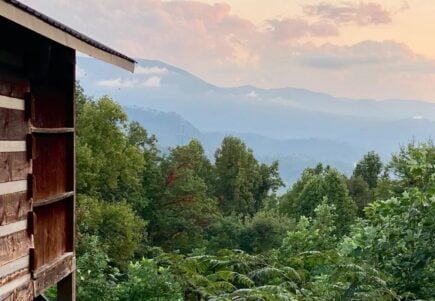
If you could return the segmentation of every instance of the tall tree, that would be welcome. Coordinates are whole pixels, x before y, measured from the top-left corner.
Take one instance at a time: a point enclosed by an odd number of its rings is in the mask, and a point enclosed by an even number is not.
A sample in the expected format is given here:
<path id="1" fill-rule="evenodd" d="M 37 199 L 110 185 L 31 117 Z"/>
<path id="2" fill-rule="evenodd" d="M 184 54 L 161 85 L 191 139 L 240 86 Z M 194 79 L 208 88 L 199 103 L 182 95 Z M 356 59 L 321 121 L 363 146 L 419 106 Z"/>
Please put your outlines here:
<path id="1" fill-rule="evenodd" d="M 130 142 L 125 133 L 128 128 L 127 117 L 119 104 L 106 96 L 96 101 L 88 99 L 81 102 L 81 108 L 77 117 L 77 191 L 82 194 L 91 195 L 101 199 L 113 201 L 138 199 L 143 197 L 143 191 L 140 178 L 144 168 L 144 156 L 138 147 Z"/>
<path id="2" fill-rule="evenodd" d="M 190 252 L 192 249 L 202 247 L 204 242 L 203 239 L 205 228 L 208 227 L 218 214 L 217 204 L 210 192 L 210 176 L 212 173 L 212 166 L 207 158 L 201 145 L 197 140 L 193 140 L 187 145 L 177 147 L 171 150 L 170 154 L 163 164 L 163 170 L 165 177 L 165 186 L 161 199 L 157 202 L 153 203 L 151 207 L 153 211 L 150 224 L 150 232 L 153 242 L 167 250 L 179 250 L 183 252 Z"/>
<path id="3" fill-rule="evenodd" d="M 380 173 L 381 173 L 383 165 L 379 155 L 373 151 L 369 151 L 356 165 L 353 174 L 356 177 L 360 177 L 366 181 L 370 189 L 372 189 L 376 187 Z"/>
<path id="4" fill-rule="evenodd" d="M 270 166 L 260 164 L 255 158 L 252 151 L 238 138 L 234 137 L 225 137 L 220 148 L 215 152 L 216 180 L 216 194 L 219 200 L 219 206 L 225 214 L 235 213 L 245 215 L 252 215 L 262 207 L 264 199 L 270 191 L 275 191 L 283 184 L 278 174 L 278 164 L 274 163 Z"/>

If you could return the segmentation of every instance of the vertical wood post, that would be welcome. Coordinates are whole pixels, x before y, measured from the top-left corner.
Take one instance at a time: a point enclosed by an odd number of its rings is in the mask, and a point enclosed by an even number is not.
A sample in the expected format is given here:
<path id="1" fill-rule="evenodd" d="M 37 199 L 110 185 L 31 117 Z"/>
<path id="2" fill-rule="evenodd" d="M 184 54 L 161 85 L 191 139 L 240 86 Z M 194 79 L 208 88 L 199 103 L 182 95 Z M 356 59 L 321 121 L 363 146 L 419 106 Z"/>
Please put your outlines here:
<path id="1" fill-rule="evenodd" d="M 60 281 L 57 285 L 57 294 L 58 292 L 57 299 L 59 301 L 75 301 L 76 299 L 76 275 L 74 270 L 72 273 Z"/>

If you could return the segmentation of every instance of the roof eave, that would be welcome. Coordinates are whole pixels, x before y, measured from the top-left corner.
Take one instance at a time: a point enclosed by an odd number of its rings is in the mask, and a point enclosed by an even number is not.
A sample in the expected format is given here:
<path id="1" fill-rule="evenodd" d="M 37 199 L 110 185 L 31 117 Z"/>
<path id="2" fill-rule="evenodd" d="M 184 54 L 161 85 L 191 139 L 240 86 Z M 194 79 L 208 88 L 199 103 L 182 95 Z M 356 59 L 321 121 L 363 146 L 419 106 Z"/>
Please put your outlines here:
<path id="1" fill-rule="evenodd" d="M 58 43 L 71 48 L 95 58 L 117 66 L 134 73 L 134 70 L 136 61 L 111 49 L 83 35 L 80 35 L 81 39 L 49 23 L 39 16 L 42 16 L 58 25 L 59 24 L 71 31 L 76 32 L 71 29 L 41 14 L 37 16 L 26 11 L 16 5 L 18 3 L 25 8 L 27 6 L 15 1 L 15 5 L 5 0 L 0 1 L 0 16 L 4 17 L 26 28 L 44 36 Z M 94 45 L 85 41 L 85 40 L 91 41 Z"/>

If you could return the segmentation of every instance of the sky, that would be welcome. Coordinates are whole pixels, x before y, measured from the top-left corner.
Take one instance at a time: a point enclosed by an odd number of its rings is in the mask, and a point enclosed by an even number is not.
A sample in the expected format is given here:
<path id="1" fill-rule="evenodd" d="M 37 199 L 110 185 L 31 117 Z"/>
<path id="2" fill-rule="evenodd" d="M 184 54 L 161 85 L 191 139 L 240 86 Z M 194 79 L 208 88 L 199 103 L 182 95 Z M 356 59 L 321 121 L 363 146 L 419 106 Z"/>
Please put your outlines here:
<path id="1" fill-rule="evenodd" d="M 132 57 L 159 60 L 186 70 L 215 85 L 226 87 L 252 85 L 263 88 L 294 87 L 329 93 L 340 97 L 386 99 L 396 98 L 435 101 L 435 0 L 384 0 L 380 1 L 332 0 L 203 0 L 193 1 L 129 0 L 21 0 L 26 4 Z"/>

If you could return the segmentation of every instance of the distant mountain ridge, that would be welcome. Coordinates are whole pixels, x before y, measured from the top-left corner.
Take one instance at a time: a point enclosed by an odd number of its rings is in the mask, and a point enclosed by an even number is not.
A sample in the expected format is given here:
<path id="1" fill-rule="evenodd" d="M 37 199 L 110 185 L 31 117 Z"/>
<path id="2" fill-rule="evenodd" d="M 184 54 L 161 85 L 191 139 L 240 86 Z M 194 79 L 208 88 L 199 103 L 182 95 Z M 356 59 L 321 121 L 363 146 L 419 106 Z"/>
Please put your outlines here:
<path id="1" fill-rule="evenodd" d="M 192 139 L 196 139 L 200 140 L 208 157 L 214 161 L 214 153 L 219 146 L 226 135 L 235 135 L 239 137 L 246 143 L 248 147 L 254 150 L 257 158 L 263 162 L 270 163 L 276 160 L 280 161 L 280 172 L 286 183 L 292 183 L 297 179 L 305 167 L 314 165 L 321 161 L 341 169 L 343 172 L 350 173 L 354 164 L 363 154 L 361 151 L 345 143 L 329 140 L 312 138 L 308 139 L 297 139 L 279 140 L 255 134 L 243 133 L 203 133 L 179 115 L 175 113 L 166 113 L 153 110 L 130 107 L 123 107 L 131 120 L 138 121 L 149 133 L 157 136 L 160 148 L 163 152 L 167 152 L 168 148 L 178 145 L 183 145 L 188 143 Z"/>
<path id="2" fill-rule="evenodd" d="M 264 160 L 281 159 L 281 165 L 291 169 L 290 162 L 295 166 L 315 164 L 316 161 L 332 162 L 345 171 L 349 171 L 364 152 L 373 149 L 377 150 L 384 159 L 388 159 L 391 153 L 398 150 L 400 144 L 404 144 L 412 140 L 425 140 L 434 136 L 435 130 L 435 103 L 431 103 L 414 100 L 385 100 L 381 101 L 362 99 L 355 100 L 335 97 L 330 95 L 297 88 L 263 89 L 250 86 L 223 88 L 210 84 L 186 71 L 158 61 L 140 59 L 135 74 L 129 74 L 121 70 L 90 58 L 78 57 L 78 77 L 86 92 L 95 97 L 108 94 L 125 107 L 134 108 L 126 111 L 130 118 L 138 120 L 147 128 L 158 137 L 163 148 L 185 143 L 193 137 L 198 138 L 204 145 L 210 157 L 226 133 L 239 136 Z M 298 169 L 287 174 L 287 179 L 293 179 Z"/>

